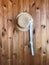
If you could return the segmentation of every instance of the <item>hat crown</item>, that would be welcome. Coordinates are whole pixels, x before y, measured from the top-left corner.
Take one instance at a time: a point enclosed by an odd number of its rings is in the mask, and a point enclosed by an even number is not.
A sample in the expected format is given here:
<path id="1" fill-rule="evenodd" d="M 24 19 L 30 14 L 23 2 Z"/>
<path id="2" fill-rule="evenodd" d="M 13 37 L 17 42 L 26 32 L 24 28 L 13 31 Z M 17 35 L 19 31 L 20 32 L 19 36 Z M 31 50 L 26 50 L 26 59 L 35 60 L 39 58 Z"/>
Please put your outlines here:
<path id="1" fill-rule="evenodd" d="M 18 19 L 18 23 L 20 27 L 24 28 L 29 26 L 29 17 L 26 15 L 25 14 L 21 15 Z"/>
<path id="2" fill-rule="evenodd" d="M 27 12 L 22 12 L 22 13 L 18 14 L 18 16 L 16 18 L 17 19 L 17 24 L 16 25 L 17 27 L 20 31 L 26 31 L 29 30 L 29 26 L 30 26 L 30 21 L 32 21 L 33 22 L 33 19 L 32 16 L 28 13 Z M 18 24 L 18 25 L 17 25 Z"/>

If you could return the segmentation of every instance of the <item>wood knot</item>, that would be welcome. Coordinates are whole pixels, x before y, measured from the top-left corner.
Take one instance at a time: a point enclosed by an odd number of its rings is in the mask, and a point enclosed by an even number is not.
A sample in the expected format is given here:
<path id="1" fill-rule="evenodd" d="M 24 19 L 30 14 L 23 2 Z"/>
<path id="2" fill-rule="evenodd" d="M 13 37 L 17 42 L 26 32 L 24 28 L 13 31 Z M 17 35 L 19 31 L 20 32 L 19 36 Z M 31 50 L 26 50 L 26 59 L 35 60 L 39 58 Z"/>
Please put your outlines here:
<path id="1" fill-rule="evenodd" d="M 2 30 L 3 28 L 2 35 L 3 36 L 4 36 L 6 32 L 6 30 L 3 26 Z"/>
<path id="2" fill-rule="evenodd" d="M 35 28 L 33 31 L 33 34 L 35 34 Z"/>
<path id="3" fill-rule="evenodd" d="M 6 20 L 12 22 L 12 19 L 8 19 Z"/>
<path id="4" fill-rule="evenodd" d="M 3 31 L 6 32 L 6 30 L 3 26 Z"/>
<path id="5" fill-rule="evenodd" d="M 0 46 L 2 49 L 2 43 L 0 41 Z"/>
<path id="6" fill-rule="evenodd" d="M 40 46 L 39 50 L 43 49 L 41 48 Z"/>
<path id="7" fill-rule="evenodd" d="M 14 0 L 10 0 L 11 4 L 13 1 Z"/>
<path id="8" fill-rule="evenodd" d="M 41 25 L 42 29 L 43 28 L 47 27 L 45 25 Z"/>
<path id="9" fill-rule="evenodd" d="M 14 27 L 13 32 L 14 33 L 16 29 L 16 27 Z"/>
<path id="10" fill-rule="evenodd" d="M 14 55 L 16 59 L 17 58 L 17 54 L 15 53 L 13 53 L 13 57 Z"/>
<path id="11" fill-rule="evenodd" d="M 36 7 L 37 11 L 39 8 L 40 7 Z"/>
<path id="12" fill-rule="evenodd" d="M 32 5 L 32 7 L 35 6 L 35 1 Z"/>
<path id="13" fill-rule="evenodd" d="M 5 3 L 3 6 L 6 7 Z"/>
<path id="14" fill-rule="evenodd" d="M 30 44 L 28 44 L 28 48 L 30 48 Z"/>
<path id="15" fill-rule="evenodd" d="M 2 54 L 3 58 L 5 55 L 6 54 Z"/>
<path id="16" fill-rule="evenodd" d="M 26 47 L 30 48 L 30 44 L 26 44 L 23 46 L 28 46 Z"/>
<path id="17" fill-rule="evenodd" d="M 12 37 L 9 37 L 9 39 L 12 39 Z"/>
<path id="18" fill-rule="evenodd" d="M 43 53 L 44 54 L 46 54 L 45 50 Z"/>
<path id="19" fill-rule="evenodd" d="M 3 38 L 5 34 L 3 31 L 2 34 Z"/>
<path id="20" fill-rule="evenodd" d="M 47 43 L 49 43 L 49 40 L 47 40 Z"/>

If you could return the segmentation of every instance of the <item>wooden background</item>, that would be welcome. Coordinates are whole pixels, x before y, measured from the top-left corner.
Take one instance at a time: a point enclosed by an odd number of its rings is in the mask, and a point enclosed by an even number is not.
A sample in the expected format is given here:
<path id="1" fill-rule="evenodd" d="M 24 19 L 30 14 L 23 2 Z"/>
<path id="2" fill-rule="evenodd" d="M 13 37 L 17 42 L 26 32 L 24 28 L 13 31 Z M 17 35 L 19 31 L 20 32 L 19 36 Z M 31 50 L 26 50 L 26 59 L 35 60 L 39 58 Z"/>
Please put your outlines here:
<path id="1" fill-rule="evenodd" d="M 0 65 L 49 65 L 49 0 L 0 0 Z M 33 58 L 31 55 L 29 43 L 29 31 L 25 32 L 22 32 L 18 30 L 17 29 L 15 26 L 15 18 L 17 15 L 18 14 L 23 11 L 25 12 L 29 12 L 32 16 L 34 20 L 34 26 L 33 24 L 34 29 L 33 34 L 34 34 L 33 37 L 34 47 L 35 55 Z"/>

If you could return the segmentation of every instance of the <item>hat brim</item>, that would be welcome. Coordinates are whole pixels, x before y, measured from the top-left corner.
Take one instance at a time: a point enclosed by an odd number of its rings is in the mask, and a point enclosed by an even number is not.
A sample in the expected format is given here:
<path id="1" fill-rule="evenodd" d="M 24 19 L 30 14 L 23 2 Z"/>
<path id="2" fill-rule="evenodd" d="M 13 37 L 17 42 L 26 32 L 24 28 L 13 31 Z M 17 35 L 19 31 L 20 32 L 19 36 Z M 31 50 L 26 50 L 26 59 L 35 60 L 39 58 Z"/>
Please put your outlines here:
<path id="1" fill-rule="evenodd" d="M 29 29 L 29 27 L 24 28 L 20 28 L 20 27 L 16 25 L 17 29 L 19 29 L 21 31 L 28 31 Z"/>

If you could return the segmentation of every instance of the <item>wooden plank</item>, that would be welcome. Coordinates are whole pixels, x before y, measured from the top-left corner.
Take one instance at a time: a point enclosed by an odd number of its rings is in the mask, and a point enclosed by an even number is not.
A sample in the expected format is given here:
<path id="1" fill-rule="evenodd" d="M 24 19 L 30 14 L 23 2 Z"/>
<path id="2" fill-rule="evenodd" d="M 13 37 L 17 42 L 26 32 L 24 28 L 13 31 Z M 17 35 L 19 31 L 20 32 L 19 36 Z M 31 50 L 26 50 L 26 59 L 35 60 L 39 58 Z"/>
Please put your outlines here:
<path id="1" fill-rule="evenodd" d="M 13 14 L 12 9 L 13 11 L 12 6 L 12 2 L 9 0 L 8 1 L 8 20 L 7 18 L 8 24 L 7 22 L 8 26 L 7 25 L 8 29 L 7 33 L 8 31 L 8 65 L 13 65 L 13 15 L 12 17 Z"/>
<path id="2" fill-rule="evenodd" d="M 47 17 L 47 26 L 46 24 L 47 30 L 47 42 L 46 47 L 47 51 L 46 56 L 46 65 L 49 65 L 49 0 L 47 0 L 47 3 L 46 1 L 47 4 L 46 5 L 47 9 L 46 7 L 47 13 L 46 11 L 47 15 L 46 14 Z"/>
<path id="3" fill-rule="evenodd" d="M 42 48 L 41 61 L 41 65 L 46 65 L 46 0 L 43 0 L 41 6 L 42 4 L 41 11 L 41 42 L 42 40 L 41 44 L 42 42 Z"/>
<path id="4" fill-rule="evenodd" d="M 24 32 L 24 42 L 23 40 L 24 44 L 24 65 L 30 65 L 30 53 L 29 40 L 29 31 L 25 31 L 27 32 Z M 29 0 L 23 0 L 24 2 L 23 9 L 24 7 L 23 11 L 25 12 L 29 12 Z"/>
<path id="5" fill-rule="evenodd" d="M 13 65 L 16 64 L 14 65 L 18 65 L 18 34 L 15 30 L 13 37 Z"/>
<path id="6" fill-rule="evenodd" d="M 3 16 L 2 18 L 3 14 L 3 10 L 2 5 L 2 0 L 0 0 L 0 64 L 2 65 L 2 33 L 3 21 Z"/>
<path id="7" fill-rule="evenodd" d="M 28 48 L 25 48 L 26 43 L 27 45 L 26 36 L 26 32 L 23 32 L 23 44 L 24 54 L 23 58 L 24 56 L 24 65 L 26 65 L 27 60 L 26 62 L 27 59 L 26 58 L 26 52 L 27 54 L 26 49 Z M 27 11 L 26 6 L 26 0 L 23 0 L 23 11 L 26 12 Z"/>
<path id="8" fill-rule="evenodd" d="M 13 14 L 14 20 L 15 18 L 18 14 L 19 10 L 19 5 L 18 0 L 14 0 L 13 3 Z"/>
<path id="9" fill-rule="evenodd" d="M 35 65 L 40 65 L 41 63 L 41 48 L 40 50 L 41 46 L 41 27 L 40 14 L 40 7 L 38 10 L 36 7 L 36 54 L 35 58 L 36 56 L 35 61 L 36 61 Z"/>
<path id="10" fill-rule="evenodd" d="M 15 19 L 19 11 L 18 12 L 19 7 L 18 0 L 14 0 L 13 3 L 13 21 L 14 25 L 13 34 L 13 65 L 18 65 L 18 57 L 19 55 L 18 48 L 19 50 L 18 45 L 18 33 L 15 22 Z M 17 21 L 16 20 L 16 22 L 17 22 Z"/>
<path id="11" fill-rule="evenodd" d="M 7 57 L 8 51 L 7 53 L 8 48 L 7 39 L 7 7 L 5 7 L 6 3 L 5 5 L 3 0 L 3 6 L 2 4 L 3 8 L 3 21 L 2 34 L 2 54 L 3 64 L 7 64 Z"/>
<path id="12" fill-rule="evenodd" d="M 35 29 L 36 33 L 35 34 L 35 40 L 36 38 L 35 42 L 36 40 L 35 45 L 35 57 L 34 64 L 37 65 L 41 65 L 41 25 L 40 14 L 41 16 L 40 10 L 41 2 L 42 1 L 39 0 L 35 1 L 35 6 L 36 10 L 35 8 L 36 12 L 36 16 L 35 19 L 36 17 L 36 22 L 34 23 L 35 25 Z M 36 64 L 35 62 L 36 60 Z"/>
<path id="13" fill-rule="evenodd" d="M 18 42 L 18 65 L 23 65 L 23 61 L 24 63 L 23 58 L 23 32 L 22 31 L 18 31 L 18 39 L 19 37 Z M 19 12 L 20 14 L 23 10 L 23 0 L 19 0 Z"/>
<path id="14" fill-rule="evenodd" d="M 23 12 L 23 0 L 19 0 L 19 12 Z"/>
<path id="15" fill-rule="evenodd" d="M 35 61 L 36 57 L 35 58 L 36 52 L 36 11 L 35 2 L 37 1 L 33 0 L 30 0 L 30 2 L 29 11 L 33 18 L 33 40 L 34 50 L 35 54 L 33 58 L 31 55 L 31 60 L 30 64 L 33 65 L 31 64 L 35 65 Z"/>
<path id="16" fill-rule="evenodd" d="M 48 31 L 49 27 L 49 1 L 47 0 L 0 0 L 0 65 L 49 65 L 49 29 Z M 15 27 L 15 17 L 16 17 L 18 13 L 23 12 L 23 11 L 28 12 L 31 14 L 34 20 L 33 26 L 34 28 L 33 35 L 34 33 L 33 37 L 34 47 L 35 52 L 35 56 L 33 57 L 31 56 L 29 44 L 29 31 L 25 32 L 18 31 Z M 40 9 L 41 6 L 41 11 Z M 7 15 L 8 13 L 8 17 Z M 47 26 L 47 30 L 46 28 Z M 41 46 L 42 44 L 42 48 Z M 47 53 L 46 51 L 47 49 Z"/>
<path id="17" fill-rule="evenodd" d="M 29 12 L 29 0 L 23 0 L 24 4 L 23 3 L 24 10 L 25 12 Z"/>
<path id="18" fill-rule="evenodd" d="M 27 11 L 26 8 L 26 0 L 23 0 L 23 5 L 24 9 L 23 10 L 24 12 Z"/>

